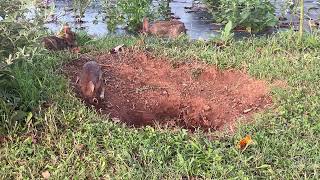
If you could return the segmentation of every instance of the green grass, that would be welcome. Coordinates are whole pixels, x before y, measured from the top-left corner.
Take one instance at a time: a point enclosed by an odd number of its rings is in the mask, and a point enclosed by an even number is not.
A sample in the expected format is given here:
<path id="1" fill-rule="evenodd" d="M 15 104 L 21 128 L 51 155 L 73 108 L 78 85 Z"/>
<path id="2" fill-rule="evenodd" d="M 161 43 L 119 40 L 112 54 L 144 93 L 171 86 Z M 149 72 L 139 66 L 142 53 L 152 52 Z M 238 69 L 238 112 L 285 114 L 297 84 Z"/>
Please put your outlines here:
<path id="1" fill-rule="evenodd" d="M 276 35 L 271 37 L 251 38 L 234 42 L 225 49 L 220 49 L 202 42 L 190 42 L 185 38 L 181 38 L 175 41 L 170 41 L 155 39 L 146 39 L 146 44 L 142 48 L 162 56 L 170 57 L 174 60 L 198 60 L 217 65 L 221 69 L 234 68 L 247 70 L 249 74 L 257 78 L 265 79 L 269 81 L 280 80 L 287 82 L 288 89 L 273 89 L 271 94 L 274 101 L 273 108 L 261 114 L 257 114 L 255 123 L 247 125 L 241 125 L 235 135 L 230 135 L 219 132 L 205 134 L 200 131 L 193 134 L 181 129 L 162 129 L 149 127 L 138 129 L 129 128 L 121 124 L 117 124 L 107 120 L 82 104 L 68 87 L 67 80 L 60 73 L 59 69 L 62 64 L 74 58 L 68 53 L 39 55 L 32 63 L 25 62 L 15 66 L 13 71 L 18 81 L 18 90 L 21 94 L 23 105 L 29 110 L 36 108 L 31 121 L 21 122 L 19 128 L 8 127 L 3 133 L 12 139 L 0 145 L 0 179 L 26 178 L 35 179 L 42 178 L 41 173 L 47 169 L 50 173 L 52 179 L 84 179 L 88 178 L 125 179 L 180 179 L 184 177 L 190 177 L 222 179 L 319 179 L 320 165 L 320 93 L 319 89 L 320 83 L 320 35 L 306 35 L 300 44 L 296 33 L 289 32 Z M 122 38 L 110 37 L 87 42 L 83 37 L 81 44 L 87 47 L 86 51 L 94 50 L 93 54 L 106 51 L 118 44 L 134 45 L 138 38 L 130 37 Z M 243 152 L 240 152 L 234 145 L 247 134 L 251 134 L 255 143 Z M 40 103 L 49 99 L 53 101 L 52 106 L 47 109 L 39 108 Z M 37 134 L 36 138 L 32 138 L 31 134 Z M 261 52 L 256 51 L 260 48 Z"/>

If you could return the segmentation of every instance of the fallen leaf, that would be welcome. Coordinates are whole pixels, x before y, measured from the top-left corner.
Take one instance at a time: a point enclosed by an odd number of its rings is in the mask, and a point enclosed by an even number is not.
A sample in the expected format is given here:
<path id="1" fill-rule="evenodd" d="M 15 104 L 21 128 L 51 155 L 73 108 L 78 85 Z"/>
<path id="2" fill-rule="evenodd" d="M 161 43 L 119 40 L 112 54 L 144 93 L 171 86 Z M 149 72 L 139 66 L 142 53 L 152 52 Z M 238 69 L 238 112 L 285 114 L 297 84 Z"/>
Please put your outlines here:
<path id="1" fill-rule="evenodd" d="M 254 109 L 251 108 L 250 109 L 246 109 L 242 112 L 245 114 L 248 113 Z"/>
<path id="2" fill-rule="evenodd" d="M 246 135 L 246 137 L 245 137 L 239 141 L 238 146 L 239 149 L 243 151 L 251 144 L 253 143 L 253 141 L 250 135 Z"/>
<path id="3" fill-rule="evenodd" d="M 79 151 L 83 150 L 85 146 L 83 145 L 85 144 L 77 144 L 76 146 L 75 144 L 75 148 L 78 152 Z"/>
<path id="4" fill-rule="evenodd" d="M 145 44 L 143 39 L 141 39 L 137 41 L 136 46 L 141 46 Z"/>
<path id="5" fill-rule="evenodd" d="M 44 179 L 49 179 L 50 178 L 50 174 L 48 170 L 47 170 L 43 172 L 42 171 L 42 175 Z"/>
<path id="6" fill-rule="evenodd" d="M 80 52 L 80 48 L 78 47 L 74 47 L 76 48 L 72 48 L 71 51 L 73 53 L 79 54 L 78 53 Z"/>

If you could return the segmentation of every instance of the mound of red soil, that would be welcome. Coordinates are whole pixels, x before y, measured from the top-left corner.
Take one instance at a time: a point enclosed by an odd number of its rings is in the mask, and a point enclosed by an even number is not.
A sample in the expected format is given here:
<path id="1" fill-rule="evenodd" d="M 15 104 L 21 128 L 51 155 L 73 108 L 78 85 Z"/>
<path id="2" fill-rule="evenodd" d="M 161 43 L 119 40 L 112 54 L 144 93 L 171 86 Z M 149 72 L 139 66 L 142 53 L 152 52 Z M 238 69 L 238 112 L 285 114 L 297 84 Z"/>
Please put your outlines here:
<path id="1" fill-rule="evenodd" d="M 115 118 L 119 119 L 127 124 L 136 126 L 151 125 L 155 123 L 166 124 L 188 128 L 198 128 L 218 130 L 228 125 L 227 127 L 234 124 L 235 120 L 241 117 L 246 117 L 270 104 L 271 100 L 267 94 L 269 89 L 267 83 L 261 80 L 255 80 L 244 73 L 236 70 L 221 71 L 214 66 L 210 66 L 196 62 L 181 64 L 174 64 L 167 60 L 155 57 L 148 53 L 129 49 L 119 54 L 104 54 L 95 58 L 98 63 L 108 65 L 103 67 L 106 91 L 105 98 L 94 105 L 101 112 Z M 81 96 L 75 83 L 77 74 L 81 71 L 82 65 L 88 60 L 83 57 L 66 65 L 64 71 L 71 80 L 71 83 L 79 96 Z"/>

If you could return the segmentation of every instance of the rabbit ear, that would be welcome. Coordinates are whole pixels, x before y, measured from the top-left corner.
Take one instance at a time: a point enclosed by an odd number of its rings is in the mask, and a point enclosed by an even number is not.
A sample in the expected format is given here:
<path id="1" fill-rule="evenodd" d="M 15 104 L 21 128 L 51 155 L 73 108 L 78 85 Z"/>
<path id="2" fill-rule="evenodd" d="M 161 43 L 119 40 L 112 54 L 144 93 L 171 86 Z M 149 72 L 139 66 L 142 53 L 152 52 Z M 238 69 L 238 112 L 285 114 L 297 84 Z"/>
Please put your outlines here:
<path id="1" fill-rule="evenodd" d="M 69 33 L 70 32 L 70 28 L 68 24 L 66 24 L 63 26 L 63 30 L 65 34 Z"/>
<path id="2" fill-rule="evenodd" d="M 145 16 L 143 19 L 143 26 L 142 30 L 145 34 L 146 33 L 149 31 L 149 23 L 147 18 Z"/>
<path id="3" fill-rule="evenodd" d="M 88 87 L 90 91 L 90 92 L 94 92 L 95 87 L 92 81 L 89 81 L 88 86 Z"/>

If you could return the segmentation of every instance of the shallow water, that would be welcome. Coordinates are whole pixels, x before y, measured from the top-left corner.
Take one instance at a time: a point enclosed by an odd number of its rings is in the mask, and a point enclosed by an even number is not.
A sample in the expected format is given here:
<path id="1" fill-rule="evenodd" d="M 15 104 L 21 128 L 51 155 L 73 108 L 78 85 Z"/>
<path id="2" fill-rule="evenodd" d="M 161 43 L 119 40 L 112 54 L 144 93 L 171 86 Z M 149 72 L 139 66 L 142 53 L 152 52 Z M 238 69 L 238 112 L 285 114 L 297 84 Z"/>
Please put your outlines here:
<path id="1" fill-rule="evenodd" d="M 63 10 L 67 8 L 72 8 L 72 3 L 68 0 L 57 0 L 54 2 L 55 6 L 54 13 L 57 17 L 57 22 L 51 22 L 46 24 L 46 28 L 47 27 L 54 32 L 58 31 L 63 23 L 68 23 L 77 30 L 84 30 L 90 35 L 100 37 L 107 35 L 109 32 L 106 24 L 103 20 L 103 16 L 100 12 L 102 11 L 101 5 L 99 1 L 93 1 L 90 6 L 86 10 L 84 19 L 85 23 L 79 24 L 75 23 L 73 11 L 67 11 Z M 208 39 L 217 35 L 219 33 L 213 29 L 220 29 L 217 25 L 213 24 L 208 13 L 199 11 L 200 12 L 188 12 L 189 10 L 184 7 L 191 7 L 193 3 L 193 0 L 173 0 L 170 4 L 171 12 L 175 14 L 173 15 L 182 19 L 179 19 L 186 25 L 187 31 L 188 36 L 192 39 Z M 305 5 L 306 19 L 312 18 L 313 19 L 318 19 L 320 14 L 320 6 L 319 1 L 315 0 L 305 0 Z M 284 4 L 284 0 L 272 0 L 271 2 L 275 4 L 277 8 L 276 13 L 279 14 L 281 13 L 281 8 Z M 288 19 L 283 22 L 290 22 L 288 21 L 298 22 L 298 17 L 293 16 L 288 13 L 284 16 Z M 119 28 L 116 30 L 116 34 L 120 35 L 126 33 L 124 29 Z M 237 37 L 238 36 L 246 35 L 246 33 L 237 33 Z"/>

